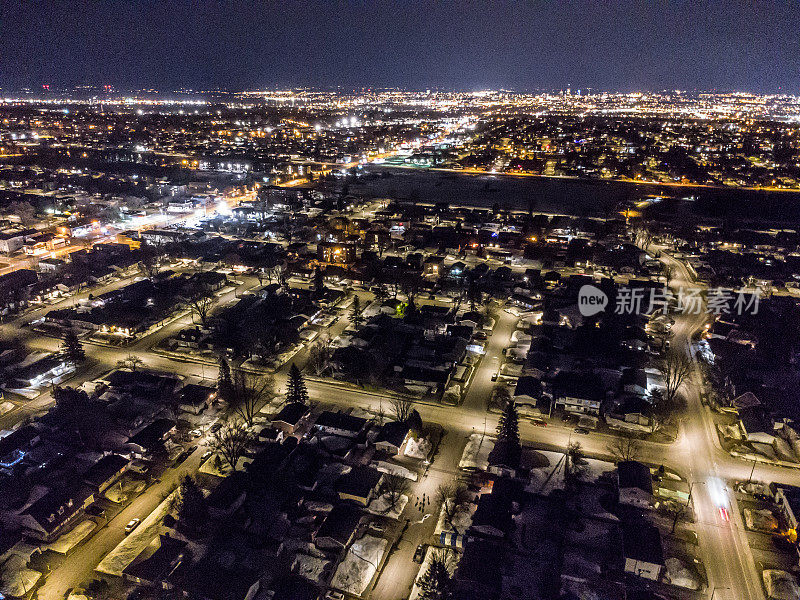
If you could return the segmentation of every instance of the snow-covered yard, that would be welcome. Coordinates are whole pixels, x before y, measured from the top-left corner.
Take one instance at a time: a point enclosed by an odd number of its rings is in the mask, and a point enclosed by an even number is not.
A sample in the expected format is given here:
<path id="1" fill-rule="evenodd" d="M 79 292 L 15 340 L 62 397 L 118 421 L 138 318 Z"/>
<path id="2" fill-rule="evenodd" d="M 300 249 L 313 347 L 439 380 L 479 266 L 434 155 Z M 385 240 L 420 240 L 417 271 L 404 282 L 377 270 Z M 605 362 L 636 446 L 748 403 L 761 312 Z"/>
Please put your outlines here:
<path id="1" fill-rule="evenodd" d="M 528 492 L 548 494 L 555 489 L 564 489 L 564 476 L 565 454 L 559 452 L 536 450 L 534 454 L 534 462 L 530 470 L 530 482 L 526 488 Z M 580 479 L 589 482 L 595 481 L 605 472 L 612 471 L 615 467 L 613 463 L 591 458 L 581 458 L 580 463 Z"/>
<path id="2" fill-rule="evenodd" d="M 472 433 L 467 443 L 459 463 L 459 469 L 470 469 L 485 470 L 489 467 L 488 457 L 494 447 L 496 439 L 495 438 L 476 433 Z"/>
<path id="3" fill-rule="evenodd" d="M 128 478 L 127 476 L 123 476 L 118 482 L 110 487 L 104 492 L 104 496 L 110 501 L 118 504 L 126 501 L 140 492 L 146 487 L 145 482 L 139 479 Z"/>
<path id="4" fill-rule="evenodd" d="M 28 591 L 32 589 L 42 576 L 40 572 L 27 568 L 23 558 L 15 555 L 10 557 L 0 568 L 0 591 L 3 597 L 22 597 L 26 595 Z"/>
<path id="5" fill-rule="evenodd" d="M 404 451 L 404 455 L 407 457 L 423 460 L 430 454 L 432 447 L 430 440 L 426 438 L 417 439 L 413 438 L 409 438 Z"/>
<path id="6" fill-rule="evenodd" d="M 390 508 L 390 494 L 383 494 L 371 502 L 367 509 L 370 513 L 383 516 L 397 520 L 402 513 L 409 500 L 408 496 L 402 495 L 395 504 L 395 506 Z"/>
<path id="7" fill-rule="evenodd" d="M 445 508 L 444 503 L 440 509 L 439 515 L 435 531 L 436 536 L 443 532 L 452 532 L 454 527 L 457 534 L 463 534 L 469 528 L 472 523 L 472 516 L 474 513 L 476 505 L 469 503 L 463 503 L 457 507 L 452 518 L 449 523 L 445 513 Z"/>
<path id="8" fill-rule="evenodd" d="M 292 572 L 297 574 L 309 580 L 319 584 L 325 579 L 325 573 L 330 566 L 332 561 L 322 558 L 303 553 L 297 553 L 291 567 Z"/>
<path id="9" fill-rule="evenodd" d="M 66 554 L 79 543 L 93 532 L 97 525 L 92 521 L 87 519 L 81 522 L 70 531 L 62 535 L 46 547 L 54 552 L 62 554 Z"/>
<path id="10" fill-rule="evenodd" d="M 360 596 L 368 587 L 383 557 L 388 541 L 382 538 L 366 535 L 352 544 L 345 557 L 339 565 L 331 582 L 332 587 L 354 595 Z"/>

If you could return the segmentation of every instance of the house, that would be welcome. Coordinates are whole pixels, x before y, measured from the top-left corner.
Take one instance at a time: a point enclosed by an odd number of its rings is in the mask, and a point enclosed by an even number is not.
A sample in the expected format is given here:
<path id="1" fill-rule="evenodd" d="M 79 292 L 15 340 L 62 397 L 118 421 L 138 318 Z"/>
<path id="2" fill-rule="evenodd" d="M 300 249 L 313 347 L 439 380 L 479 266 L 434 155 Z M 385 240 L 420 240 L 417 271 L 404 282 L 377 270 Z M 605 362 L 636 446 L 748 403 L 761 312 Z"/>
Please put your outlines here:
<path id="1" fill-rule="evenodd" d="M 38 430 L 32 425 L 28 425 L 19 428 L 8 435 L 0 439 L 0 472 L 11 473 L 15 467 L 21 463 L 30 449 L 36 445 L 40 440 L 40 435 Z"/>
<path id="2" fill-rule="evenodd" d="M 163 444 L 169 435 L 175 431 L 175 422 L 168 419 L 157 419 L 128 439 L 127 443 L 136 458 L 146 458 L 151 456 L 163 448 Z"/>
<path id="3" fill-rule="evenodd" d="M 11 371 L 14 379 L 7 385 L 15 389 L 37 388 L 49 383 L 71 371 L 73 367 L 63 356 L 57 355 L 45 355 Z"/>
<path id="4" fill-rule="evenodd" d="M 617 474 L 619 498 L 619 503 L 648 509 L 653 503 L 653 480 L 649 467 L 637 461 L 630 460 L 617 463 Z"/>
<path id="5" fill-rule="evenodd" d="M 152 586 L 159 585 L 164 589 L 172 589 L 168 576 L 180 566 L 186 554 L 187 542 L 162 534 L 147 546 L 128 566 L 123 569 L 123 578 L 127 581 L 142 585 Z"/>
<path id="6" fill-rule="evenodd" d="M 382 425 L 374 441 L 375 447 L 379 450 L 387 452 L 393 455 L 398 455 L 406 442 L 410 431 L 410 427 L 407 423 L 396 421 L 391 421 Z"/>
<path id="7" fill-rule="evenodd" d="M 791 529 L 797 530 L 800 525 L 800 487 L 781 484 L 780 487 L 774 483 L 770 483 L 770 489 L 776 503 L 780 508 L 783 516 Z"/>
<path id="8" fill-rule="evenodd" d="M 488 457 L 488 465 L 487 472 L 504 477 L 515 477 L 520 465 L 521 454 L 518 447 L 510 443 L 506 440 L 498 440 Z"/>
<path id="9" fill-rule="evenodd" d="M 619 385 L 622 390 L 628 393 L 644 396 L 648 391 L 648 379 L 647 374 L 643 369 L 627 368 L 622 371 Z"/>
<path id="10" fill-rule="evenodd" d="M 559 407 L 568 412 L 576 412 L 594 415 L 598 415 L 606 393 L 599 378 L 594 374 L 564 371 L 557 374 L 554 378 L 552 384 L 555 407 Z"/>
<path id="11" fill-rule="evenodd" d="M 610 401 L 604 411 L 604 417 L 610 427 L 632 431 L 653 431 L 655 424 L 652 414 L 652 404 L 644 397 L 627 393 L 623 393 Z"/>
<path id="12" fill-rule="evenodd" d="M 303 418 L 307 416 L 309 412 L 309 407 L 301 403 L 289 403 L 283 407 L 271 422 L 272 427 L 284 433 L 284 435 L 290 435 L 294 434 Z"/>
<path id="13" fill-rule="evenodd" d="M 444 272 L 444 259 L 439 256 L 430 256 L 423 261 L 423 277 L 430 279 L 438 279 Z"/>
<path id="14" fill-rule="evenodd" d="M 519 378 L 513 394 L 514 402 L 527 404 L 536 405 L 538 400 L 542 395 L 542 390 L 541 381 L 537 377 L 525 375 Z"/>
<path id="15" fill-rule="evenodd" d="M 465 545 L 463 555 L 459 562 L 454 576 L 455 584 L 455 598 L 462 600 L 477 598 L 484 598 L 488 599 L 499 598 L 503 584 L 504 556 L 503 547 L 498 543 L 485 540 L 478 540 L 470 539 Z"/>
<path id="16" fill-rule="evenodd" d="M 360 417 L 356 417 L 340 411 L 323 411 L 319 416 L 315 423 L 317 430 L 324 434 L 353 438 L 357 437 L 367 423 L 366 419 Z"/>
<path id="17" fill-rule="evenodd" d="M 775 435 L 774 424 L 770 416 L 762 406 L 747 406 L 738 410 L 738 415 L 739 419 L 738 424 L 743 438 L 750 442 L 762 443 L 772 445 L 775 441 Z"/>
<path id="18" fill-rule="evenodd" d="M 102 458 L 90 467 L 84 475 L 84 482 L 99 493 L 103 492 L 114 483 L 114 481 L 126 471 L 130 463 L 128 459 L 116 454 L 109 454 Z"/>
<path id="19" fill-rule="evenodd" d="M 473 516 L 470 532 L 486 537 L 503 538 L 510 532 L 513 526 L 513 521 L 511 513 L 512 503 L 510 496 L 494 491 L 490 494 L 481 494 L 477 508 Z"/>
<path id="20" fill-rule="evenodd" d="M 317 531 L 312 537 L 315 544 L 321 549 L 334 550 L 339 551 L 345 548 L 353 539 L 358 529 L 362 515 L 361 510 L 354 504 L 345 502 L 337 505 L 330 511 Z"/>
<path id="21" fill-rule="evenodd" d="M 216 396 L 216 391 L 212 387 L 195 384 L 188 384 L 181 389 L 178 395 L 178 406 L 181 411 L 192 414 L 197 415 L 207 408 Z"/>
<path id="22" fill-rule="evenodd" d="M 247 476 L 244 472 L 238 471 L 233 473 L 224 479 L 211 491 L 206 500 L 210 515 L 215 518 L 221 518 L 226 516 L 230 516 L 243 505 L 246 495 Z"/>
<path id="23" fill-rule="evenodd" d="M 639 519 L 624 522 L 622 528 L 624 567 L 625 572 L 650 580 L 658 580 L 665 566 L 660 533 L 656 527 Z"/>
<path id="24" fill-rule="evenodd" d="M 340 499 L 345 500 L 351 500 L 366 506 L 376 497 L 383 478 L 382 473 L 369 466 L 357 466 L 337 479 L 334 485 L 335 490 Z"/>
<path id="25" fill-rule="evenodd" d="M 94 490 L 83 482 L 71 481 L 65 481 L 60 487 L 52 488 L 43 496 L 24 509 L 20 515 L 19 522 L 30 537 L 49 542 L 53 540 L 73 524 L 82 511 L 94 501 Z"/>

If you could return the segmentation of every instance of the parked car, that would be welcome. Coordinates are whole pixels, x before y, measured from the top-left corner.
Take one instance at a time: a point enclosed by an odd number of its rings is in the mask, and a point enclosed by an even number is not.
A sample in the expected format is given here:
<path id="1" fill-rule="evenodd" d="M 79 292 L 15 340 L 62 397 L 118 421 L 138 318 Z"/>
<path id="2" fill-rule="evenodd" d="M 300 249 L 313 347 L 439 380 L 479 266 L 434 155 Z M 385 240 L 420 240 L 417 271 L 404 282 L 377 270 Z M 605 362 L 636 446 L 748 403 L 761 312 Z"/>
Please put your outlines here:
<path id="1" fill-rule="evenodd" d="M 590 432 L 589 429 L 588 429 L 584 427 L 576 427 L 574 430 L 575 433 L 580 434 L 587 434 Z"/>
<path id="2" fill-rule="evenodd" d="M 210 427 L 209 431 L 212 433 L 215 433 L 221 429 L 222 425 L 221 423 L 215 423 Z"/>
<path id="3" fill-rule="evenodd" d="M 540 418 L 531 418 L 531 422 L 532 424 L 538 426 L 545 427 L 547 426 L 547 422 Z"/>
<path id="4" fill-rule="evenodd" d="M 416 549 L 413 558 L 414 562 L 421 564 L 423 562 L 425 554 L 425 550 L 426 546 L 424 544 L 420 544 Z"/>
<path id="5" fill-rule="evenodd" d="M 330 590 L 326 593 L 325 598 L 327 600 L 344 600 L 345 596 L 342 592 L 335 590 Z"/>
<path id="6" fill-rule="evenodd" d="M 139 518 L 135 518 L 130 521 L 129 521 L 125 527 L 125 533 L 126 535 L 132 532 L 140 524 L 141 520 Z"/>

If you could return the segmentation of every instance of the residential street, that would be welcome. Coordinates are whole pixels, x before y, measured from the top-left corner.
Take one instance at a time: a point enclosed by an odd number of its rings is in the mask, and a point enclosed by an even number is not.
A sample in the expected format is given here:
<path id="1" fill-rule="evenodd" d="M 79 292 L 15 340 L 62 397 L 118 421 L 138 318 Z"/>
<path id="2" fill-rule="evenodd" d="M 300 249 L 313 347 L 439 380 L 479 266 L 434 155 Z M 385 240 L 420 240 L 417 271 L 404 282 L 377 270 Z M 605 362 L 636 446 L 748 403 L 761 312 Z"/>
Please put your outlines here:
<path id="1" fill-rule="evenodd" d="M 732 458 L 719 447 L 711 416 L 700 400 L 700 379 L 696 368 L 683 389 L 689 407 L 681 422 L 679 438 L 674 444 L 643 442 L 640 459 L 654 465 L 664 464 L 684 476 L 692 486 L 692 498 L 697 517 L 700 554 L 709 575 L 709 590 L 716 588 L 715 599 L 756 600 L 764 597 L 735 500 L 727 487 L 729 480 L 748 478 L 752 464 Z M 374 599 L 393 600 L 406 596 L 417 574 L 418 566 L 411 559 L 418 544 L 430 543 L 439 507 L 426 508 L 432 515 L 420 524 L 421 514 L 413 505 L 413 496 L 434 498 L 439 484 L 455 477 L 466 439 L 472 432 L 494 433 L 498 415 L 486 412 L 486 403 L 495 384 L 491 379 L 514 330 L 517 318 L 501 309 L 484 356 L 476 369 L 461 407 L 422 403 L 416 406 L 425 422 L 441 424 L 446 430 L 439 451 L 428 472 L 413 488 L 412 499 L 400 520 L 409 519 L 409 527 L 385 565 L 371 595 Z M 96 564 L 124 537 L 123 527 L 133 517 L 144 518 L 178 482 L 180 476 L 198 469 L 200 448 L 177 469 L 169 469 L 159 483 L 150 487 L 106 526 L 87 541 L 52 572 L 38 594 L 48 600 L 60 600 L 66 590 L 90 578 Z M 99 377 L 131 353 L 142 360 L 143 368 L 172 372 L 184 378 L 215 380 L 217 367 L 187 360 L 177 361 L 153 351 L 161 341 L 192 321 L 186 313 L 126 347 L 86 344 L 88 363 L 68 384 L 74 385 Z M 381 395 L 336 382 L 309 380 L 308 387 L 311 399 L 346 408 L 375 408 L 389 401 Z M 536 427 L 524 419 L 519 425 L 523 443 L 564 449 L 574 428 L 554 422 L 548 427 Z M 53 307 L 39 309 L 3 326 L 4 336 L 21 336 L 30 347 L 56 350 L 60 340 L 40 335 L 20 323 L 40 316 Z M 0 425 L 6 428 L 48 408 L 53 399 L 48 391 L 0 417 Z M 707 315 L 676 315 L 673 345 L 687 347 L 692 334 L 704 326 Z M 758 479 L 800 485 L 800 471 L 765 465 L 757 467 Z M 608 446 L 613 436 L 593 432 L 579 439 L 586 455 L 609 456 Z M 217 302 L 222 306 L 258 284 L 255 278 L 246 278 L 243 284 L 224 292 Z M 684 264 L 665 257 L 676 269 L 673 287 L 694 285 Z M 286 367 L 276 373 L 276 389 L 283 389 Z M 343 315 L 333 333 L 342 332 L 348 321 Z M 732 521 L 722 521 L 719 508 L 727 508 Z M 303 351 L 296 358 L 302 366 L 308 355 Z M 102 289 L 123 285 L 123 280 Z"/>

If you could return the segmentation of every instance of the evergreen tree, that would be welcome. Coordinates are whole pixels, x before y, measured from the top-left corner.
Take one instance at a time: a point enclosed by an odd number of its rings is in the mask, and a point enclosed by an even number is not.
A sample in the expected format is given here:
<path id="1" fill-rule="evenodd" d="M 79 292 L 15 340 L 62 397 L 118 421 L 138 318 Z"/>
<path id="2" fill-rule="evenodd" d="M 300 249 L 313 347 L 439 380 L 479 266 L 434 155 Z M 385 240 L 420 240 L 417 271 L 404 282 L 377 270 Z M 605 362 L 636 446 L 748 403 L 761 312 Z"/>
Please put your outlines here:
<path id="1" fill-rule="evenodd" d="M 176 497 L 178 521 L 188 529 L 192 531 L 198 531 L 204 526 L 208 519 L 208 510 L 205 498 L 197 484 L 191 476 L 187 475 L 181 481 L 179 491 Z"/>
<path id="2" fill-rule="evenodd" d="M 68 361 L 75 365 L 81 363 L 85 358 L 85 351 L 74 330 L 70 329 L 65 334 L 61 347 L 66 356 Z"/>
<path id="3" fill-rule="evenodd" d="M 324 291 L 324 275 L 321 269 L 317 267 L 314 272 L 314 291 L 318 293 Z"/>
<path id="4" fill-rule="evenodd" d="M 518 424 L 519 416 L 514 401 L 510 400 L 501 414 L 497 428 L 498 442 L 505 442 L 509 450 L 518 456 L 521 454 L 521 447 Z"/>
<path id="5" fill-rule="evenodd" d="M 233 389 L 233 383 L 230 368 L 226 359 L 222 355 L 219 358 L 219 369 L 217 387 L 218 398 L 230 403 Z"/>
<path id="6" fill-rule="evenodd" d="M 508 401 L 504 410 L 500 417 L 497 429 L 498 440 L 506 441 L 518 446 L 520 445 L 520 441 L 518 425 L 518 414 L 514 401 Z"/>
<path id="7" fill-rule="evenodd" d="M 419 598 L 422 600 L 448 600 L 453 598 L 453 579 L 447 567 L 446 560 L 442 554 L 433 555 L 429 568 L 417 581 L 417 585 L 419 589 Z"/>
<path id="8" fill-rule="evenodd" d="M 287 381 L 287 392 L 286 397 L 287 403 L 297 403 L 308 404 L 309 398 L 305 383 L 302 375 L 298 367 L 293 363 L 290 368 Z"/>
<path id="9" fill-rule="evenodd" d="M 351 307 L 351 311 L 350 315 L 352 324 L 357 327 L 360 326 L 364 319 L 362 312 L 359 296 L 355 295 Z"/>

